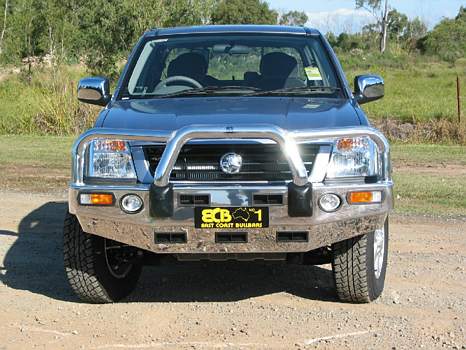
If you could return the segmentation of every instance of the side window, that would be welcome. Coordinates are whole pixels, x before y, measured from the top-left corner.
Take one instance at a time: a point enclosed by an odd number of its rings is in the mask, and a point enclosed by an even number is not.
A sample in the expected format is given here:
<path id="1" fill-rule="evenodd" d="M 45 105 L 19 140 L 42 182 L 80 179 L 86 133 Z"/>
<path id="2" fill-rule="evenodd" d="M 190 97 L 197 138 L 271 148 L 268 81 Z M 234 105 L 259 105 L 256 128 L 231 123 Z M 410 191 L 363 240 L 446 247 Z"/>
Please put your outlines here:
<path id="1" fill-rule="evenodd" d="M 134 70 L 128 83 L 128 90 L 130 94 L 136 94 L 141 93 L 145 90 L 146 86 L 145 78 L 147 74 L 143 74 L 148 68 L 148 63 L 149 59 L 155 48 L 155 43 L 150 42 L 146 45 L 141 53 L 135 66 Z"/>
<path id="2" fill-rule="evenodd" d="M 326 53 L 318 42 L 313 40 L 314 41 L 310 41 L 310 45 L 306 46 L 305 53 L 308 62 L 309 60 L 310 66 L 304 69 L 308 72 L 308 80 L 310 85 L 314 85 L 337 86 L 338 84 L 334 74 L 331 74 L 333 71 Z"/>

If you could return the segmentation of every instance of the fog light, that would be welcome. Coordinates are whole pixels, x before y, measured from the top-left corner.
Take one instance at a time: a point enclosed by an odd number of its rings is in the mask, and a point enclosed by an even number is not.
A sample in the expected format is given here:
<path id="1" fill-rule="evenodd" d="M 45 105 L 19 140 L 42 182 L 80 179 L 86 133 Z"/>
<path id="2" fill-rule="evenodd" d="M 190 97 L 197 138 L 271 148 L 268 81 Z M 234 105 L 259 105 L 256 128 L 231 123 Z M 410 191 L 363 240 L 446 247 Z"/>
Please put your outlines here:
<path id="1" fill-rule="evenodd" d="M 353 204 L 366 204 L 381 203 L 382 199 L 382 192 L 380 191 L 363 191 L 359 192 L 350 192 L 347 197 L 348 203 Z"/>
<path id="2" fill-rule="evenodd" d="M 80 205 L 87 205 L 108 206 L 113 205 L 114 201 L 114 197 L 113 194 L 99 193 L 88 193 L 86 194 L 80 194 L 79 201 Z"/>
<path id="3" fill-rule="evenodd" d="M 143 202 L 142 200 L 139 196 L 132 194 L 123 197 L 121 201 L 121 207 L 125 212 L 130 213 L 135 213 L 139 212 L 142 208 L 143 206 Z"/>
<path id="4" fill-rule="evenodd" d="M 335 194 L 328 193 L 321 196 L 319 200 L 319 205 L 322 210 L 327 212 L 331 212 L 335 211 L 339 208 L 341 204 L 341 200 L 340 197 Z"/>

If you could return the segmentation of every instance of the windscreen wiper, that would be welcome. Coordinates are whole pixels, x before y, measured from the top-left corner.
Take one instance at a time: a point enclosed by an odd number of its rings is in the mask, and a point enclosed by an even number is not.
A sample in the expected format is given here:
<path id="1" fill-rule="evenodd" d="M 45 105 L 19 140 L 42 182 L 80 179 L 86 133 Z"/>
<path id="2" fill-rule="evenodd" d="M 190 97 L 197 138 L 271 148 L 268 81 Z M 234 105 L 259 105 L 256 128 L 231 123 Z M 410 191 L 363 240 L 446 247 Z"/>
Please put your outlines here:
<path id="1" fill-rule="evenodd" d="M 254 87 L 248 86 L 208 86 L 201 88 L 189 89 L 169 94 L 161 95 L 151 95 L 149 96 L 160 98 L 168 98 L 188 96 L 205 95 L 212 95 L 218 93 L 225 93 L 229 91 L 235 94 L 240 93 L 238 92 L 243 92 L 247 93 L 252 91 L 255 92 L 259 92 L 263 90 Z"/>
<path id="2" fill-rule="evenodd" d="M 337 87 L 329 86 L 316 86 L 312 87 L 297 87 L 287 88 L 272 90 L 265 90 L 252 93 L 247 96 L 265 96 L 272 95 L 289 94 L 293 94 L 306 95 L 312 93 L 317 93 L 321 92 L 323 93 L 330 92 L 334 92 L 341 91 L 341 88 Z"/>

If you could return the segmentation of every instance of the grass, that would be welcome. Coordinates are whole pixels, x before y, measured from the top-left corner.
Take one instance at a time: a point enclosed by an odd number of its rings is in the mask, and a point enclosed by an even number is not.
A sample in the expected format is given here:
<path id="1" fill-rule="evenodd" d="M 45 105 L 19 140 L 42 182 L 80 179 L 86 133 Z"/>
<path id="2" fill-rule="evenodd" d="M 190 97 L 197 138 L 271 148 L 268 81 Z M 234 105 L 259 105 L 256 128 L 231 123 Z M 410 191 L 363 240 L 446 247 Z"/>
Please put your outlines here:
<path id="1" fill-rule="evenodd" d="M 74 137 L 37 136 L 1 135 L 0 140 L 0 189 L 13 190 L 21 190 L 35 192 L 54 192 L 58 190 L 64 191 L 66 189 L 70 174 L 70 152 Z"/>
<path id="2" fill-rule="evenodd" d="M 404 57 L 388 59 L 389 57 L 382 58 L 378 55 L 365 54 L 356 62 L 348 55 L 340 55 L 343 67 L 351 86 L 356 75 L 371 73 L 381 75 L 385 82 L 385 97 L 378 101 L 364 105 L 363 108 L 371 119 L 391 118 L 413 123 L 445 118 L 451 121 L 457 121 L 456 79 L 459 75 L 462 88 L 461 94 L 463 102 L 462 107 L 462 115 L 466 119 L 466 69 L 462 66 L 456 66 L 443 62 L 432 61 L 426 58 Z"/>
<path id="3" fill-rule="evenodd" d="M 429 145 L 393 144 L 392 149 L 392 158 L 394 170 L 396 214 L 422 214 L 446 216 L 459 216 L 466 217 L 466 147 L 454 145 Z M 9 136 L 0 136 L 0 189 L 21 190 L 37 192 L 64 191 L 69 180 L 70 168 L 70 151 L 74 137 Z"/>
<path id="4" fill-rule="evenodd" d="M 438 215 L 445 216 L 459 216 L 466 217 L 466 146 L 453 145 L 395 144 L 392 147 L 393 176 L 395 184 L 395 209 L 397 213 Z"/>
<path id="5" fill-rule="evenodd" d="M 395 212 L 401 214 L 410 214 L 450 216 L 454 217 L 459 216 L 466 217 L 466 179 L 465 175 L 451 175 L 447 176 L 443 175 L 438 176 L 434 173 L 427 175 L 425 174 L 419 175 L 407 173 L 400 173 L 394 172 L 395 192 Z"/>
<path id="6" fill-rule="evenodd" d="M 6 135 L 0 136 L 0 164 L 3 166 L 11 165 L 32 166 L 41 166 L 48 168 L 69 169 L 71 148 L 74 138 L 69 136 L 65 137 L 58 137 L 52 136 L 48 137 L 32 136 Z"/>
<path id="7" fill-rule="evenodd" d="M 428 166 L 433 166 L 441 164 L 453 164 L 466 165 L 466 146 L 456 145 L 443 145 L 421 144 L 399 144 L 395 143 L 391 145 L 391 155 L 393 163 L 399 166 L 407 165 L 405 163 Z"/>
<path id="8" fill-rule="evenodd" d="M 88 105 L 77 102 L 76 89 L 78 79 L 86 74 L 80 66 L 64 66 L 56 69 L 48 68 L 35 68 L 30 76 L 25 72 L 14 73 L 2 78 L 0 73 L 0 116 L 0 134 L 66 135 L 80 132 L 91 125 L 96 117 L 99 109 Z"/>
<path id="9" fill-rule="evenodd" d="M 438 62 L 426 57 L 422 57 L 388 54 L 383 56 L 379 54 L 358 52 L 338 54 L 351 85 L 355 75 L 366 73 L 380 74 L 384 77 L 386 85 L 386 94 L 384 99 L 362 106 L 371 119 L 391 118 L 411 123 L 442 119 L 457 121 L 456 88 L 456 75 L 460 76 L 462 84 L 463 118 L 466 119 L 466 70 L 464 66 L 456 66 L 443 62 Z M 0 134 L 31 134 L 42 135 L 46 134 L 63 135 L 76 133 L 90 125 L 97 115 L 98 109 L 76 102 L 75 89 L 78 80 L 87 74 L 82 66 L 65 66 L 58 69 L 44 68 L 34 68 L 32 76 L 28 77 L 24 72 L 12 74 L 6 77 L 0 78 Z"/>

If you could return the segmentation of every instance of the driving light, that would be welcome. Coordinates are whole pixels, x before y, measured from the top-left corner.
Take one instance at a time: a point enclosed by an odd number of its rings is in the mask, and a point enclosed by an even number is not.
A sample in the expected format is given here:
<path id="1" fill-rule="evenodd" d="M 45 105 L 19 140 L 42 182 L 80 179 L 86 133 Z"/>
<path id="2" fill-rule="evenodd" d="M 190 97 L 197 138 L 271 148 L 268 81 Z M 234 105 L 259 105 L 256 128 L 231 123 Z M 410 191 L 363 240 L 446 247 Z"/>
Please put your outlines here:
<path id="1" fill-rule="evenodd" d="M 322 210 L 326 212 L 333 212 L 337 210 L 340 206 L 341 205 L 341 201 L 340 197 L 335 194 L 328 193 L 321 196 L 319 200 L 319 205 Z"/>
<path id="2" fill-rule="evenodd" d="M 87 194 L 80 194 L 79 201 L 80 205 L 89 205 L 104 206 L 108 206 L 113 205 L 114 201 L 114 197 L 113 194 L 101 193 L 91 193 Z"/>
<path id="3" fill-rule="evenodd" d="M 123 197 L 121 201 L 121 208 L 126 212 L 131 213 L 135 213 L 139 212 L 142 208 L 143 206 L 143 202 L 142 200 L 139 196 L 132 194 Z"/>
<path id="4" fill-rule="evenodd" d="M 120 140 L 93 140 L 90 146 L 88 177 L 104 178 L 127 179 L 137 179 L 129 146 L 127 142 Z"/>
<path id="5" fill-rule="evenodd" d="M 382 192 L 380 191 L 363 191 L 359 192 L 352 192 L 348 193 L 347 199 L 349 204 L 366 204 L 381 203 L 382 199 Z"/>
<path id="6" fill-rule="evenodd" d="M 357 137 L 353 138 L 343 138 L 335 141 L 330 162 L 327 171 L 327 178 L 354 177 L 360 177 L 377 176 L 379 172 L 379 160 L 377 147 L 373 141 L 367 137 Z"/>

